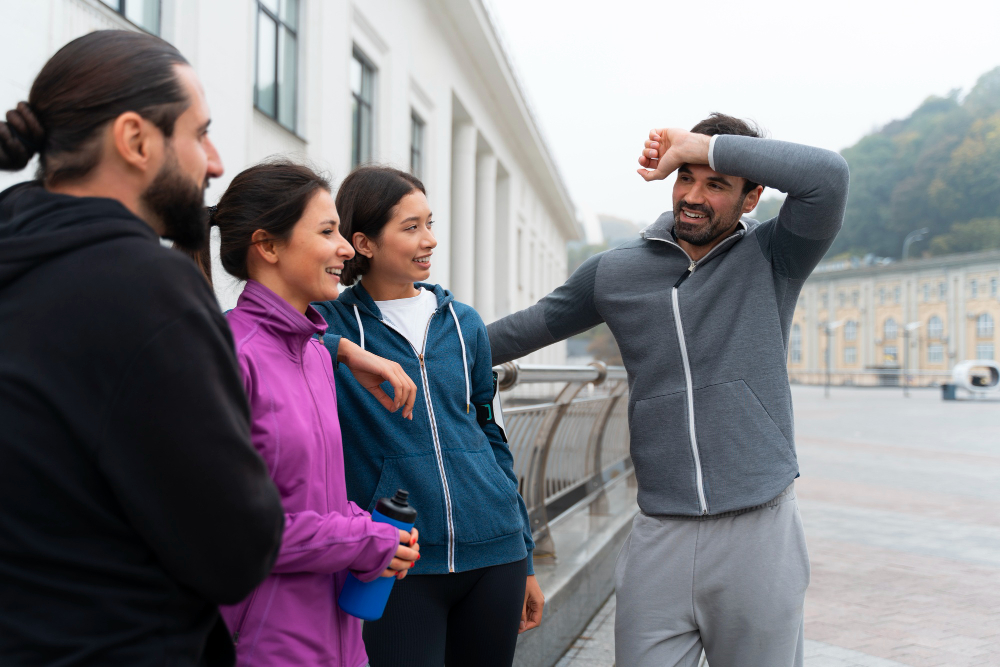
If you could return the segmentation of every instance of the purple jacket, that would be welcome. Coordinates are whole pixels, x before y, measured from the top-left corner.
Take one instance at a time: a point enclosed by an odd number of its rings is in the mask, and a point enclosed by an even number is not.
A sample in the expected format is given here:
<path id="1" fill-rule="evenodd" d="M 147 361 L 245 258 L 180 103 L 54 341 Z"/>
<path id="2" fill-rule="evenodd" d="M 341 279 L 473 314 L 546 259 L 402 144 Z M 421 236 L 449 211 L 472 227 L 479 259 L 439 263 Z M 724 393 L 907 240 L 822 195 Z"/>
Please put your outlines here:
<path id="1" fill-rule="evenodd" d="M 237 666 L 264 665 L 361 667 L 367 663 L 359 620 L 341 611 L 336 602 L 349 569 L 364 581 L 373 580 L 389 565 L 399 541 L 396 527 L 372 522 L 368 514 L 346 498 L 344 459 L 330 352 L 312 335 L 326 331 L 326 322 L 311 306 L 306 316 L 263 285 L 249 280 L 229 318 L 252 415 L 252 441 L 263 458 L 280 493 L 285 512 L 285 529 L 279 555 L 271 574 L 244 602 L 220 609 L 236 643 Z"/>

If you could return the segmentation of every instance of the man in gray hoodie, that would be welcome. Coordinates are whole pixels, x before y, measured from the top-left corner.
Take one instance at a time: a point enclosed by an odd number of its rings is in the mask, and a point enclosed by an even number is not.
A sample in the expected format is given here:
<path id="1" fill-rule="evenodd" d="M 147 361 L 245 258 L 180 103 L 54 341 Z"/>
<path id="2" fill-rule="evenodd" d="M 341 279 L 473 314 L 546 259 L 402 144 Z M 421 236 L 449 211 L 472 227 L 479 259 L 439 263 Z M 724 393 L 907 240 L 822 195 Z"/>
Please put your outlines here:
<path id="1" fill-rule="evenodd" d="M 703 647 L 712 667 L 760 667 L 803 664 L 803 601 L 809 578 L 809 561 L 792 481 L 798 476 L 786 358 L 792 316 L 803 282 L 829 248 L 842 223 L 849 183 L 847 163 L 834 152 L 761 138 L 757 130 L 739 119 L 716 113 L 690 130 L 653 129 L 640 158 L 640 175 L 649 182 L 677 172 L 672 208 L 634 240 L 586 260 L 565 284 L 533 306 L 495 322 L 488 329 L 495 364 L 515 359 L 606 321 L 616 339 L 630 379 L 629 421 L 640 509 L 617 563 L 616 664 L 620 667 L 695 667 Z M 764 185 L 788 193 L 778 216 L 763 223 L 743 216 L 755 209 Z"/>

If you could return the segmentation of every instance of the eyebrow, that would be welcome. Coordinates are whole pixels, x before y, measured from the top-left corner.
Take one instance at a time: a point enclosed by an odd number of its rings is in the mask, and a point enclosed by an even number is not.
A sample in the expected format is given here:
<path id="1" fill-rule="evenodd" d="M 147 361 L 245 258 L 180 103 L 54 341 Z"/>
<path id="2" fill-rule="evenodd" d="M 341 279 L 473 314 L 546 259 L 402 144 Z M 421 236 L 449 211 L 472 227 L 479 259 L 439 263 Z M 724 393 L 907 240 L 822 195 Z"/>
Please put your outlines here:
<path id="1" fill-rule="evenodd" d="M 408 222 L 415 221 L 419 222 L 422 218 L 419 216 L 410 216 L 400 221 L 400 225 Z M 433 214 L 429 214 L 428 217 L 429 220 L 433 218 Z"/>
<path id="2" fill-rule="evenodd" d="M 719 183 L 728 186 L 732 187 L 732 182 L 725 177 L 720 175 L 716 176 L 711 176 L 707 177 L 707 181 Z M 678 173 L 684 173 L 689 175 L 693 175 L 692 171 L 686 165 L 682 165 L 678 170 Z"/>
<path id="3" fill-rule="evenodd" d="M 207 132 L 208 129 L 212 121 L 213 120 L 209 119 L 199 128 L 199 132 Z"/>

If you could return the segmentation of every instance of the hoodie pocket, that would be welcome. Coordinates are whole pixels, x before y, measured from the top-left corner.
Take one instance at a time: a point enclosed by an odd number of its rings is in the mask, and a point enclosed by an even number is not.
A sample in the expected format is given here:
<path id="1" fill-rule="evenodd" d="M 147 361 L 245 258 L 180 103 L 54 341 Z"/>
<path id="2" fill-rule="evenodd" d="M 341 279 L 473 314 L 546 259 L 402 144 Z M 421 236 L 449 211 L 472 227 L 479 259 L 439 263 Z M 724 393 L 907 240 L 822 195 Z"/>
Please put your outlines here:
<path id="1" fill-rule="evenodd" d="M 367 509 L 369 513 L 374 512 L 379 499 L 393 496 L 398 488 L 409 492 L 409 502 L 417 511 L 416 527 L 420 530 L 420 543 L 431 545 L 447 545 L 446 514 L 442 481 L 434 452 L 408 456 L 385 458 L 383 464 L 380 477 L 373 496 Z"/>
<path id="2" fill-rule="evenodd" d="M 639 488 L 639 504 L 646 510 L 654 513 L 661 512 L 698 514 L 700 510 L 696 480 L 696 470 L 690 436 L 686 390 L 635 401 L 630 416 L 630 451 Z"/>
<path id="3" fill-rule="evenodd" d="M 456 449 L 445 451 L 445 459 L 452 495 L 456 541 L 465 544 L 487 541 L 521 532 L 523 526 L 519 506 L 517 492 L 512 482 L 503 472 L 490 450 L 469 451 Z"/>

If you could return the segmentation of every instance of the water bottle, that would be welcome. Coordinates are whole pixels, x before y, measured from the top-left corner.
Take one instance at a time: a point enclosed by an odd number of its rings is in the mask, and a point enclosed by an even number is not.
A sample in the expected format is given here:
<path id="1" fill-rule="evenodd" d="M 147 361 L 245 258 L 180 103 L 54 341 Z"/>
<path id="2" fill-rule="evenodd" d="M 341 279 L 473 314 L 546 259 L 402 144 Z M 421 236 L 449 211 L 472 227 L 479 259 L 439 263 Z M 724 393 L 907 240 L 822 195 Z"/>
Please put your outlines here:
<path id="1" fill-rule="evenodd" d="M 382 615 L 396 577 L 379 577 L 369 583 L 364 583 L 348 572 L 348 577 L 337 601 L 341 609 L 351 615 L 366 621 L 378 620 Z M 409 531 L 413 528 L 417 513 L 408 503 L 408 492 L 399 488 L 394 497 L 380 499 L 372 516 L 372 521 L 388 523 L 402 530 Z"/>

